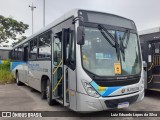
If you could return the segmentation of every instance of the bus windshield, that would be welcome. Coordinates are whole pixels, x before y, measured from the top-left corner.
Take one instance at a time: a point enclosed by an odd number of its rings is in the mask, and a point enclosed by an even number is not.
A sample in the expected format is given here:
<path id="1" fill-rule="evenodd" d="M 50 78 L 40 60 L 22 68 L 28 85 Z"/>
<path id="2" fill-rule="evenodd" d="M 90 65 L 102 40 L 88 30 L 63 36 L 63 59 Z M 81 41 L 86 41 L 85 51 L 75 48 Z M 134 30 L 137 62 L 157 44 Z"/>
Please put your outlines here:
<path id="1" fill-rule="evenodd" d="M 83 68 L 92 73 L 99 76 L 103 76 L 128 75 L 132 75 L 139 74 L 141 71 L 141 61 L 139 47 L 138 41 L 137 34 L 133 33 L 129 33 L 129 38 L 126 32 L 113 30 L 107 30 L 108 34 L 104 31 L 102 31 L 97 28 L 86 27 L 84 28 L 85 32 L 85 44 L 81 46 L 82 56 L 82 62 Z M 121 68 L 121 73 L 116 75 L 115 70 L 115 65 L 116 63 L 120 64 Z M 120 46 L 123 46 L 123 50 L 120 49 Z M 111 36 L 115 39 L 111 41 Z"/>

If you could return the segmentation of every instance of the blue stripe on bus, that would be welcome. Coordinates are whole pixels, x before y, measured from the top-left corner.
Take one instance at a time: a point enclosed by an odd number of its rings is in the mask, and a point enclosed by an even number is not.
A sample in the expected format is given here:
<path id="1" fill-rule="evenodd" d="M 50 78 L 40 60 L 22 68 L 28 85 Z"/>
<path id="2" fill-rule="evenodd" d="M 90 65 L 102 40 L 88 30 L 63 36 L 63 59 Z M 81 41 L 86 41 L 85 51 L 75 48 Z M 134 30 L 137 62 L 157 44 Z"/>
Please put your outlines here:
<path id="1" fill-rule="evenodd" d="M 0 59 L 0 64 L 2 64 L 2 61 Z"/>
<path id="2" fill-rule="evenodd" d="M 98 88 L 99 86 L 93 81 L 90 83 L 95 90 L 102 96 L 104 97 L 108 96 L 117 90 L 121 88 L 122 88 L 122 86 L 110 87 L 106 87 L 103 91 L 99 91 Z"/>
<path id="3" fill-rule="evenodd" d="M 18 65 L 26 63 L 24 62 L 11 62 L 11 66 L 10 67 L 11 71 L 17 67 Z"/>

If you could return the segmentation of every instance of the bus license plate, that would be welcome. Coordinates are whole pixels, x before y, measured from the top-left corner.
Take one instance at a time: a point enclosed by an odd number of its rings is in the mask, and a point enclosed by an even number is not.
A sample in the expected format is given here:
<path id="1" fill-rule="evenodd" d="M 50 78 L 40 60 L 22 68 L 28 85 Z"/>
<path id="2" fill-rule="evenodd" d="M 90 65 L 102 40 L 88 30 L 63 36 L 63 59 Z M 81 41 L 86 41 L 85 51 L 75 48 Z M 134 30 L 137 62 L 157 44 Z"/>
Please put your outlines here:
<path id="1" fill-rule="evenodd" d="M 129 102 L 122 102 L 124 103 L 119 103 L 118 106 L 118 108 L 124 108 L 129 107 Z"/>

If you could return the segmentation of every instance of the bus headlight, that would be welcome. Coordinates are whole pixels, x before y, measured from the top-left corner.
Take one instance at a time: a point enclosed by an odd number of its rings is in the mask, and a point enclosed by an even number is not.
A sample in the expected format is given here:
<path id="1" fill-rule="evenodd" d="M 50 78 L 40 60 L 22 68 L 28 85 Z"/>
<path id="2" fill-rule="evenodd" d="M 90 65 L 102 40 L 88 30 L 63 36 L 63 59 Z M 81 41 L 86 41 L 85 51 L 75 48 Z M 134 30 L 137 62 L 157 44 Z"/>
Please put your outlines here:
<path id="1" fill-rule="evenodd" d="M 82 83 L 88 95 L 93 96 L 91 97 L 96 97 L 97 98 L 101 96 L 97 93 L 97 92 L 88 82 L 84 81 L 82 81 Z"/>

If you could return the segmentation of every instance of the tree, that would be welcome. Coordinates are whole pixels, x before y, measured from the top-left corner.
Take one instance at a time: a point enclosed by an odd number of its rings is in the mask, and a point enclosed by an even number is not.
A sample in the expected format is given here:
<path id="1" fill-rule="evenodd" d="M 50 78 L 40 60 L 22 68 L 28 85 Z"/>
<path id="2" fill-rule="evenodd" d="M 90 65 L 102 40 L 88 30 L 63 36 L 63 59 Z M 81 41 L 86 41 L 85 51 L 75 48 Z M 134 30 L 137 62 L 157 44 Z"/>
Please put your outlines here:
<path id="1" fill-rule="evenodd" d="M 18 41 L 14 41 L 12 44 L 12 46 L 14 46 L 27 38 L 26 36 L 20 36 L 22 37 L 18 38 Z"/>
<path id="2" fill-rule="evenodd" d="M 3 42 L 8 43 L 10 39 L 11 40 L 19 40 L 17 37 L 18 36 L 23 34 L 27 30 L 29 26 L 26 24 L 25 24 L 22 22 L 21 21 L 19 22 L 14 19 L 10 18 L 5 18 L 4 16 L 0 15 L 0 44 Z M 20 40 L 23 40 L 25 38 L 27 37 L 23 36 L 21 37 L 24 38 Z"/>

